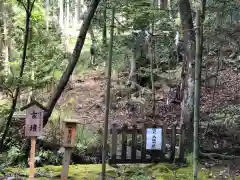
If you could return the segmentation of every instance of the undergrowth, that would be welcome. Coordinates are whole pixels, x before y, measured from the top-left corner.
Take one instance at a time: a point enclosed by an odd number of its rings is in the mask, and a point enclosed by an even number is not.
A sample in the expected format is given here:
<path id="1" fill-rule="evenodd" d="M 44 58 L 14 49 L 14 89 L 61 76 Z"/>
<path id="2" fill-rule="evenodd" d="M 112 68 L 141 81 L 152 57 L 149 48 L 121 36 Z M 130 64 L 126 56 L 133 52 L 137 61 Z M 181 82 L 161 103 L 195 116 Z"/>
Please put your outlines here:
<path id="1" fill-rule="evenodd" d="M 129 180 L 148 180 L 152 179 L 161 180 L 178 180 L 183 179 L 188 180 L 192 180 L 192 167 L 190 166 L 186 168 L 181 168 L 177 169 L 175 173 L 172 169 L 174 165 L 156 164 L 150 165 L 122 165 L 117 169 L 112 168 L 114 167 L 107 166 L 107 177 L 118 180 L 122 179 Z M 71 165 L 69 169 L 69 179 L 76 180 L 84 180 L 82 179 L 91 180 L 96 180 L 100 179 L 101 173 L 101 165 Z M 37 168 L 37 172 L 45 175 L 49 177 L 57 177 L 54 179 L 59 179 L 62 168 L 61 166 L 46 166 L 39 168 Z M 19 173 L 27 175 L 28 171 L 27 169 L 17 168 L 6 168 L 4 172 Z M 208 180 L 208 174 L 205 172 L 200 172 L 199 180 Z M 48 178 L 36 178 L 43 180 Z M 50 178 L 53 179 L 55 178 Z"/>

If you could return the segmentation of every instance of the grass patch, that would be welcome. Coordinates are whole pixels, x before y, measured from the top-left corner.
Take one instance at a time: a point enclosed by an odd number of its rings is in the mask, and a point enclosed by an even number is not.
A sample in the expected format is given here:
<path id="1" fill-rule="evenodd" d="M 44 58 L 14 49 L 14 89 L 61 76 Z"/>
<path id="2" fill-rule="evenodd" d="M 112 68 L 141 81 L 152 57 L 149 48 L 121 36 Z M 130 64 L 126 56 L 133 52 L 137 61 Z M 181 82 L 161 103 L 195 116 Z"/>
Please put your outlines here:
<path id="1" fill-rule="evenodd" d="M 192 180 L 192 167 L 181 168 L 176 170 L 175 174 L 173 170 L 175 167 L 175 165 L 163 164 L 158 164 L 144 165 L 140 164 L 138 165 L 121 165 L 118 170 L 112 167 L 107 166 L 107 176 L 114 179 L 119 180 L 123 178 L 127 180 L 127 179 L 142 180 L 147 180 L 153 176 L 156 180 L 178 180 L 183 179 L 188 180 Z M 91 180 L 96 180 L 100 179 L 101 169 L 101 165 L 93 164 L 95 165 L 71 165 L 69 169 L 69 179 L 76 180 L 84 180 L 82 179 Z M 37 168 L 37 172 L 50 176 L 60 176 L 62 168 L 61 166 L 45 166 L 40 168 Z M 9 172 L 27 174 L 28 170 L 19 168 L 7 168 L 4 172 Z M 210 180 L 207 172 L 199 172 L 199 180 Z M 40 180 L 44 180 L 47 178 L 35 178 Z M 118 176 L 119 172 L 121 175 L 120 177 Z"/>

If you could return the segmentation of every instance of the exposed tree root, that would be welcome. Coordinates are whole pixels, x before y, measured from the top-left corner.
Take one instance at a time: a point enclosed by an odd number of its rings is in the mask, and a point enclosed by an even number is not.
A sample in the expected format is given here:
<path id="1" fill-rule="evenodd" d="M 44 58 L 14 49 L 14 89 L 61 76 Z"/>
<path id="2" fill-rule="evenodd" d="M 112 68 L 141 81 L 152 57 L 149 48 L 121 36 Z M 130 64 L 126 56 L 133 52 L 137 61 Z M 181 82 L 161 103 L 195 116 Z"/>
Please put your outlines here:
<path id="1" fill-rule="evenodd" d="M 239 159 L 240 159 L 240 156 L 229 155 L 225 155 L 216 153 L 205 153 L 201 152 L 199 153 L 200 157 L 206 157 L 212 160 L 216 161 L 216 159 L 226 160 Z"/>

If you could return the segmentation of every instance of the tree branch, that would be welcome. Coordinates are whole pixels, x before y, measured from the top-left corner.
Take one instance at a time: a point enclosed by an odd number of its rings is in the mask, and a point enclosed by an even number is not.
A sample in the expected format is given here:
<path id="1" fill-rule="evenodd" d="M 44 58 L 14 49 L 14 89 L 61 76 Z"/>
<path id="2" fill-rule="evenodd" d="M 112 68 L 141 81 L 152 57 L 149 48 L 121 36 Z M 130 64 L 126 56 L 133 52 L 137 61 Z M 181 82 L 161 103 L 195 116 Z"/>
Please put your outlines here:
<path id="1" fill-rule="evenodd" d="M 229 155 L 225 155 L 216 153 L 206 153 L 200 152 L 199 155 L 203 157 L 208 157 L 208 158 L 216 160 L 217 159 L 231 160 L 232 159 L 240 159 L 240 156 Z"/>
<path id="2" fill-rule="evenodd" d="M 34 6 L 35 0 L 33 0 L 33 1 L 29 10 L 30 15 L 31 14 Z"/>
<path id="3" fill-rule="evenodd" d="M 82 24 L 76 43 L 72 54 L 71 60 L 70 60 L 68 65 L 59 82 L 50 101 L 49 102 L 47 107 L 48 111 L 44 114 L 44 121 L 43 125 L 45 126 L 47 124 L 49 117 L 50 117 L 55 106 L 69 80 L 70 76 L 71 76 L 76 65 L 79 59 L 83 45 L 84 45 L 86 35 L 90 25 L 95 12 L 100 1 L 101 0 L 92 0 L 88 13 L 83 22 L 83 26 Z"/>
<path id="4" fill-rule="evenodd" d="M 10 93 L 11 98 L 13 98 L 13 93 L 11 89 L 9 88 L 4 84 L 0 85 L 0 87 L 1 87 L 6 90 Z"/>
<path id="5" fill-rule="evenodd" d="M 24 8 L 27 13 L 27 8 L 26 5 L 21 1 L 23 0 L 17 0 Z"/>

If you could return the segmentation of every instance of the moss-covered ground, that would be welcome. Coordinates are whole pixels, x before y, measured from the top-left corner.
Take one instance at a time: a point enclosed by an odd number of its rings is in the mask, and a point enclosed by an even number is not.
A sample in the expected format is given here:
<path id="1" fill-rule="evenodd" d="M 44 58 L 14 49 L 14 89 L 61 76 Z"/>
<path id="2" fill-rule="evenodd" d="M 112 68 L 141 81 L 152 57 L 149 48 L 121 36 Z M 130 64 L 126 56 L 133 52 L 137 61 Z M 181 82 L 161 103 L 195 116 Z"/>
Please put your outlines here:
<path id="1" fill-rule="evenodd" d="M 192 180 L 192 167 L 188 167 L 176 169 L 174 165 L 154 164 L 149 165 L 122 165 L 118 169 L 108 166 L 107 167 L 107 175 L 108 179 L 114 179 L 118 180 L 122 179 L 131 180 L 131 179 L 138 180 L 147 180 L 151 178 L 158 180 L 178 180 L 182 179 L 187 180 Z M 100 179 L 101 169 L 101 165 L 71 165 L 69 169 L 69 179 L 76 180 L 96 180 Z M 39 180 L 56 179 L 60 179 L 60 175 L 62 168 L 61 166 L 48 166 L 37 168 L 37 173 L 43 175 L 47 177 L 41 177 L 35 178 Z M 27 177 L 28 169 L 16 168 L 7 168 L 3 171 L 11 173 L 25 174 Z M 209 180 L 208 172 L 206 170 L 205 172 L 201 171 L 199 174 L 199 180 Z"/>

